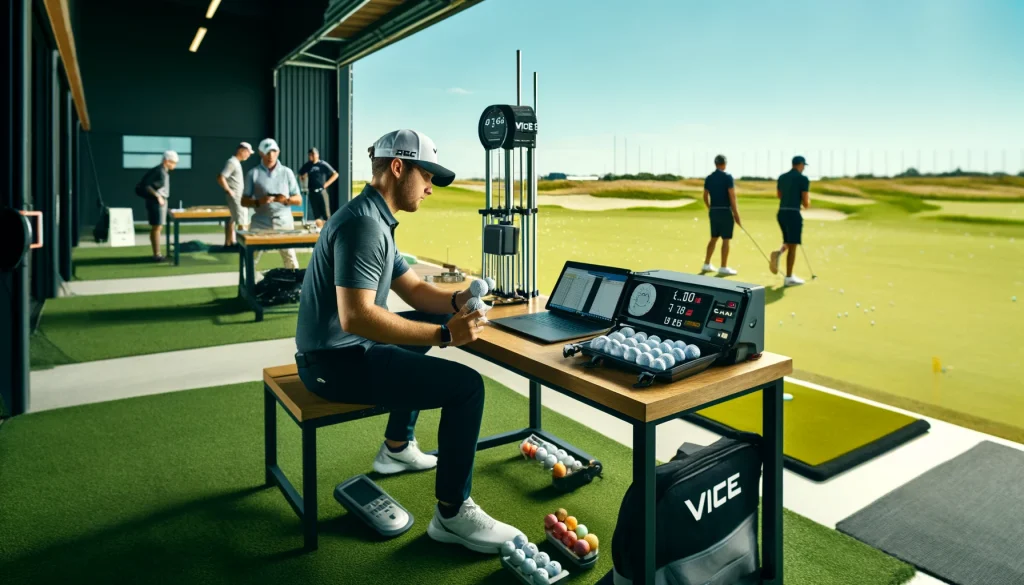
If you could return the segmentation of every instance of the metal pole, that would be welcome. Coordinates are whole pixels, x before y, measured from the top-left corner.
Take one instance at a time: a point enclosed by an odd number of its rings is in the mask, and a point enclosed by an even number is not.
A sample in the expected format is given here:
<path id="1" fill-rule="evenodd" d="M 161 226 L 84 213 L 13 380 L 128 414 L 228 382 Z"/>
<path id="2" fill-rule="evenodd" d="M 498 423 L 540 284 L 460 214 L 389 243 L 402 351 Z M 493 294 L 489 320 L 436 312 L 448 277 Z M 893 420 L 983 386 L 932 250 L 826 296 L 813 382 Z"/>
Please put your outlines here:
<path id="1" fill-rule="evenodd" d="M 527 292 L 532 297 L 537 295 L 539 289 L 537 281 L 538 247 L 538 236 L 539 214 L 533 214 L 531 218 L 531 235 L 532 241 L 530 255 L 530 287 Z M 531 209 L 537 209 L 537 186 L 538 182 L 537 173 L 536 148 L 532 148 L 529 153 L 532 163 L 530 199 L 529 204 Z M 539 84 L 538 73 L 534 71 L 533 89 L 534 93 L 533 98 L 535 115 L 537 115 L 538 105 L 538 92 Z"/>
<path id="2" fill-rule="evenodd" d="M 492 202 L 492 152 L 485 149 L 485 210 L 490 210 Z M 486 254 L 484 244 L 484 232 L 488 223 L 488 215 L 482 214 L 481 250 L 482 254 L 481 261 L 481 277 L 488 276 L 486 261 Z"/>

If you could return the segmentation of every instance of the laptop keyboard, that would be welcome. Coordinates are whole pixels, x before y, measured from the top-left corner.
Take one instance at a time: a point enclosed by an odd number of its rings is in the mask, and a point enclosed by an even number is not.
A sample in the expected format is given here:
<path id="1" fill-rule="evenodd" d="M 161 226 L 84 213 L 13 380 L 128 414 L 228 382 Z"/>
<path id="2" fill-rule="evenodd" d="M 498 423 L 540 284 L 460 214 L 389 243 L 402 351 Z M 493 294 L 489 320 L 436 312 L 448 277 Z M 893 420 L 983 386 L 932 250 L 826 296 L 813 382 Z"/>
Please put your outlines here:
<path id="1" fill-rule="evenodd" d="M 535 314 L 530 316 L 530 321 L 564 330 L 568 332 L 584 332 L 593 331 L 600 328 L 597 325 L 582 323 L 559 317 L 550 313 Z"/>

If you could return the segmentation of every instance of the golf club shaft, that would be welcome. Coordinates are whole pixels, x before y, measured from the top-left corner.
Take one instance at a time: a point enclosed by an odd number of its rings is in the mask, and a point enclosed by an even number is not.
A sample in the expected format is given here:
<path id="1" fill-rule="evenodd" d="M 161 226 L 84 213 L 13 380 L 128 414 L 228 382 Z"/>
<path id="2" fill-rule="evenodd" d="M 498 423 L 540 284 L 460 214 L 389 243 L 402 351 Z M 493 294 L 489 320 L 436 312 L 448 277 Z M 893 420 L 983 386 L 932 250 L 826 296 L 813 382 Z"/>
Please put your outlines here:
<path id="1" fill-rule="evenodd" d="M 765 260 L 771 262 L 767 256 L 760 247 L 749 232 L 740 224 L 741 230 L 747 235 L 758 250 L 765 259 Z"/>
<path id="2" fill-rule="evenodd" d="M 812 279 L 816 278 L 816 275 L 809 261 L 808 255 L 807 254 L 801 243 L 800 248 L 802 257 L 804 257 L 811 275 Z"/>

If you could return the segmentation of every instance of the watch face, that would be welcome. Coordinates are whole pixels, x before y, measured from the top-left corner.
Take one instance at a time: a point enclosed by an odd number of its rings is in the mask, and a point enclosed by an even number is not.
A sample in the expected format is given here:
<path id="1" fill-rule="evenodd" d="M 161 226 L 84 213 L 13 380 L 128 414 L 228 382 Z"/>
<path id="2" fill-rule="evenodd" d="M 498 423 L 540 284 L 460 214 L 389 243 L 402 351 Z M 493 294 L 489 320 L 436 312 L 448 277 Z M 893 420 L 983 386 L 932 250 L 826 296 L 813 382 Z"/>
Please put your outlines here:
<path id="1" fill-rule="evenodd" d="M 656 289 L 652 284 L 646 283 L 642 283 L 635 288 L 630 298 L 629 303 L 628 311 L 631 315 L 638 316 L 642 316 L 648 313 L 653 306 L 656 296 Z"/>

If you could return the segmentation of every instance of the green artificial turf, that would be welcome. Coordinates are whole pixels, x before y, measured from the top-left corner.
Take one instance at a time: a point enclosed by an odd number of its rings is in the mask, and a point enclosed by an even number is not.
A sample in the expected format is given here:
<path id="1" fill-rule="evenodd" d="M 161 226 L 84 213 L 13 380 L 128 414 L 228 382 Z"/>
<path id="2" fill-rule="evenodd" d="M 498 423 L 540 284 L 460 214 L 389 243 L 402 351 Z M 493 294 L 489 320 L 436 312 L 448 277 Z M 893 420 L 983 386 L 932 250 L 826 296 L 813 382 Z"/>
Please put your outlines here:
<path id="1" fill-rule="evenodd" d="M 199 289 L 59 298 L 48 302 L 38 330 L 31 338 L 30 358 L 33 370 L 64 364 L 212 346 L 291 337 L 295 335 L 297 305 L 288 305 L 274 308 L 264 316 L 264 321 L 256 324 L 254 313 L 246 302 L 237 298 L 236 286 Z"/>
<path id="2" fill-rule="evenodd" d="M 785 391 L 793 395 L 793 400 L 784 403 L 784 454 L 812 466 L 818 466 L 882 438 L 918 420 L 913 417 L 793 383 L 786 382 Z M 700 415 L 738 430 L 758 434 L 762 433 L 762 397 L 760 391 L 698 411 Z"/>
<path id="3" fill-rule="evenodd" d="M 417 519 L 409 533 L 383 541 L 342 510 L 331 495 L 335 483 L 368 470 L 381 440 L 384 418 L 363 419 L 318 431 L 320 549 L 303 554 L 300 522 L 277 489 L 264 487 L 262 385 L 250 383 L 144 397 L 23 415 L 0 426 L 0 502 L 0 564 L 5 583 L 219 583 L 298 585 L 350 583 L 436 584 L 518 583 L 493 557 L 432 541 L 425 533 L 432 512 L 434 471 L 375 479 Z M 560 506 L 566 508 L 601 538 L 602 554 L 595 570 L 573 572 L 570 583 L 593 583 L 611 568 L 610 544 L 618 508 L 631 476 L 631 450 L 549 409 L 544 414 L 547 427 L 570 442 L 602 457 L 606 477 L 565 496 L 552 489 L 549 475 L 522 460 L 514 444 L 482 452 L 476 458 L 473 496 L 489 513 L 524 530 L 534 542 L 542 542 L 542 517 Z M 788 512 L 784 520 L 785 581 L 791 585 L 899 585 L 914 575 L 912 567 L 835 531 Z M 489 380 L 483 434 L 495 433 L 527 424 L 527 399 Z M 297 486 L 302 486 L 298 428 L 278 410 L 279 463 Z M 420 418 L 417 435 L 426 449 L 434 448 L 439 411 L 428 411 Z"/>
<path id="4" fill-rule="evenodd" d="M 1024 442 L 1024 393 L 1018 391 L 1024 370 L 1020 352 L 1024 339 L 1024 224 L 988 225 L 933 220 L 918 213 L 935 206 L 909 194 L 869 196 L 876 203 L 843 209 L 854 213 L 841 222 L 804 218 L 804 257 L 797 257 L 796 274 L 808 280 L 805 286 L 785 289 L 745 233 L 736 228 L 729 264 L 740 272 L 733 280 L 765 285 L 767 295 L 765 350 L 792 356 L 798 377 L 1013 440 Z M 707 213 L 700 202 L 676 209 L 586 212 L 546 206 L 538 217 L 538 274 L 540 291 L 549 295 L 564 262 L 568 259 L 640 270 L 667 269 L 696 274 L 702 264 L 709 234 Z M 423 203 L 418 213 L 400 214 L 396 240 L 400 249 L 424 258 L 449 258 L 460 267 L 475 270 L 480 266 L 480 220 L 476 209 L 483 205 L 483 193 L 451 195 L 439 191 Z M 739 207 L 743 225 L 766 253 L 780 245 L 776 200 L 765 196 L 747 197 L 740 187 Z M 946 373 L 932 371 L 933 356 L 946 366 Z M 812 282 L 806 260 L 810 261 L 819 278 Z M 998 210 L 1010 209 L 1015 204 L 994 204 Z M 971 203 L 972 213 L 988 203 Z M 850 182 L 849 190 L 870 182 Z M 812 190 L 834 182 L 812 184 Z M 717 250 L 712 263 L 721 264 Z"/>
<path id="5" fill-rule="evenodd" d="M 238 271 L 239 254 L 238 250 L 228 251 L 181 253 L 179 266 L 174 266 L 170 259 L 159 263 L 152 261 L 152 252 L 149 246 L 116 247 L 102 247 L 76 248 L 73 253 L 73 271 L 75 280 L 96 280 L 151 277 Z M 284 266 L 280 254 L 275 251 L 263 253 L 257 266 L 260 271 Z M 308 251 L 298 250 L 297 256 L 301 267 L 305 267 L 311 257 Z"/>

